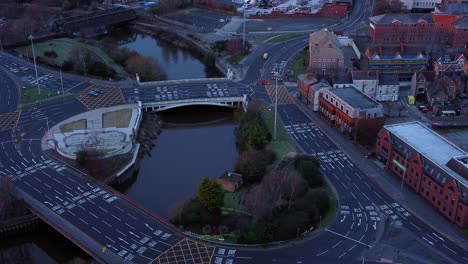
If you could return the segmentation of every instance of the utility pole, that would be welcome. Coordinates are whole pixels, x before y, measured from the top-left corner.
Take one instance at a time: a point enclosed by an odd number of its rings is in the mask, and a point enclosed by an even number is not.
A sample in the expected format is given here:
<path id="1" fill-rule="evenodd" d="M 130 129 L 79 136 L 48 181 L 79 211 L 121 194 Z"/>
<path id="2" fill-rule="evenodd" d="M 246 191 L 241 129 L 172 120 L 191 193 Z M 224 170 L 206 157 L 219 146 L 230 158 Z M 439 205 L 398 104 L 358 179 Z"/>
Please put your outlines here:
<path id="1" fill-rule="evenodd" d="M 245 36 L 246 32 L 245 34 L 246 24 L 246 10 L 247 4 L 244 4 L 243 13 L 243 47 L 245 50 L 245 42 L 246 34 Z"/>
<path id="2" fill-rule="evenodd" d="M 48 117 L 46 117 L 46 122 L 47 130 L 47 134 L 48 136 L 47 137 L 49 141 L 50 139 L 50 132 L 48 120 Z"/>
<path id="3" fill-rule="evenodd" d="M 63 83 L 62 72 L 60 68 L 60 77 L 61 81 L 62 95 L 62 99 L 64 99 L 64 87 Z"/>
<path id="4" fill-rule="evenodd" d="M 38 95 L 41 95 L 41 92 L 38 78 L 38 74 L 36 62 L 35 53 L 33 43 L 33 38 L 32 33 L 29 37 L 30 41 L 31 39 L 31 44 L 32 48 L 33 58 L 35 70 L 37 86 L 38 91 Z"/>
<path id="5" fill-rule="evenodd" d="M 274 135 L 273 140 L 276 141 L 277 139 L 277 114 L 278 96 L 278 72 L 275 72 L 275 101 L 274 118 Z"/>

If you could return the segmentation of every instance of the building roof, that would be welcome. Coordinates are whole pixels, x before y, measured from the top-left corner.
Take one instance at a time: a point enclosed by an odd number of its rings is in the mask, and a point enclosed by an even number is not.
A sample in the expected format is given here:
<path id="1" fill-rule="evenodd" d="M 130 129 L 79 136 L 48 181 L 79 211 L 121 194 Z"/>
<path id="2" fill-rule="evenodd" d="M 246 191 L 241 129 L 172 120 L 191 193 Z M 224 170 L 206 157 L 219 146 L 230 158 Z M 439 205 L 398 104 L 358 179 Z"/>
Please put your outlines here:
<path id="1" fill-rule="evenodd" d="M 468 186 L 468 180 L 464 178 L 449 168 L 447 164 L 451 158 L 464 156 L 468 155 L 467 153 L 452 143 L 421 123 L 416 121 L 417 122 L 411 122 L 384 126 L 385 129 L 389 131 L 392 135 L 397 137 L 419 153 L 427 159 L 446 172 L 454 179 L 466 186 Z"/>
<path id="2" fill-rule="evenodd" d="M 314 32 L 309 35 L 309 44 L 310 52 L 315 55 L 322 57 L 326 57 L 329 55 L 333 55 L 337 54 L 339 57 L 344 58 L 343 51 L 340 49 L 341 45 L 336 35 L 332 32 L 328 31 L 325 27 L 324 29 Z"/>
<path id="3" fill-rule="evenodd" d="M 380 104 L 373 100 L 368 97 L 364 94 L 353 87 L 347 87 L 343 88 L 338 88 L 331 90 L 334 94 L 343 100 L 353 108 L 362 110 L 369 109 L 378 108 Z"/>
<path id="4" fill-rule="evenodd" d="M 452 26 L 458 29 L 468 29 L 468 16 L 465 16 L 452 23 Z"/>
<path id="5" fill-rule="evenodd" d="M 306 85 L 308 85 L 309 86 L 318 82 L 318 80 L 314 77 L 308 74 L 302 74 L 297 77 L 298 81 L 300 81 Z"/>
<path id="6" fill-rule="evenodd" d="M 387 60 L 391 59 L 400 60 L 426 60 L 429 58 L 426 54 L 426 47 L 422 46 L 418 47 L 418 46 L 405 47 L 400 45 L 396 46 L 372 46 L 367 48 L 365 54 L 369 59 L 374 60 Z"/>
<path id="7" fill-rule="evenodd" d="M 352 80 L 377 80 L 377 75 L 375 71 L 360 71 L 354 70 L 356 71 L 351 71 Z"/>
<path id="8" fill-rule="evenodd" d="M 395 74 L 383 74 L 379 75 L 379 85 L 399 85 L 399 76 Z"/>
<path id="9" fill-rule="evenodd" d="M 397 14 L 385 14 L 371 17 L 368 19 L 378 25 L 390 25 L 394 23 L 411 24 L 418 24 L 424 22 L 424 21 L 430 24 L 434 24 L 434 21 L 431 14 L 427 13 L 401 13 Z"/>
<path id="10" fill-rule="evenodd" d="M 242 182 L 242 175 L 237 173 L 229 172 L 226 173 L 219 177 L 219 179 L 221 179 L 225 181 L 230 182 L 235 184 L 236 183 Z"/>
<path id="11" fill-rule="evenodd" d="M 441 5 L 436 8 L 434 12 L 436 15 L 439 14 L 459 15 L 463 15 L 468 13 L 468 3 L 446 3 L 442 5 Z"/>

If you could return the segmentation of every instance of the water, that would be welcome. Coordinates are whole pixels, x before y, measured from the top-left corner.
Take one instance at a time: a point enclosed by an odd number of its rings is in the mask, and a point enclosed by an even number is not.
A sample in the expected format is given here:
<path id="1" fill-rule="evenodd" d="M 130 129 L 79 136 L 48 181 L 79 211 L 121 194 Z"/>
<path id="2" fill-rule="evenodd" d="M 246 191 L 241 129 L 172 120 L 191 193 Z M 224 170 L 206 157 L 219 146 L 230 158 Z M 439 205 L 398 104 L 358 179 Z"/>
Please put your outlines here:
<path id="1" fill-rule="evenodd" d="M 117 188 L 131 198 L 159 215 L 168 218 L 171 207 L 184 199 L 196 196 L 197 188 L 202 177 L 207 176 L 215 179 L 224 172 L 232 169 L 238 156 L 235 145 L 234 130 L 238 125 L 235 119 L 235 114 L 231 109 L 212 107 L 189 107 L 169 110 L 161 113 L 161 118 L 170 125 L 166 126 L 155 142 L 156 146 L 151 153 L 151 157 L 144 157 L 139 174 L 133 181 Z M 0 263 L 54 264 L 80 260 L 85 260 L 77 263 L 87 263 L 90 257 L 75 245 L 52 228 L 44 224 L 39 231 L 7 240 L 0 241 Z M 11 255 L 15 256 L 13 258 L 7 257 Z"/>
<path id="2" fill-rule="evenodd" d="M 215 178 L 221 175 L 226 171 L 232 170 L 238 155 L 235 145 L 234 129 L 238 126 L 234 120 L 232 110 L 209 107 L 190 107 L 170 110 L 161 114 L 162 121 L 177 124 L 166 127 L 156 140 L 156 146 L 151 153 L 151 157 L 144 158 L 137 180 L 130 186 L 126 186 L 119 190 L 132 199 L 140 203 L 147 208 L 166 218 L 170 216 L 169 212 L 173 206 L 185 199 L 196 196 L 197 189 L 202 177 L 207 176 L 211 178 Z"/>
<path id="3" fill-rule="evenodd" d="M 177 47 L 165 41 L 159 40 L 150 35 L 142 33 L 138 33 L 128 29 L 118 30 L 120 31 L 112 33 L 104 39 L 108 41 L 120 43 L 119 47 L 126 47 L 138 53 L 143 56 L 148 56 L 155 59 L 166 73 L 167 79 L 171 80 L 180 79 L 203 78 L 208 77 L 220 77 L 219 73 L 215 69 L 207 67 L 201 61 L 188 51 Z"/>

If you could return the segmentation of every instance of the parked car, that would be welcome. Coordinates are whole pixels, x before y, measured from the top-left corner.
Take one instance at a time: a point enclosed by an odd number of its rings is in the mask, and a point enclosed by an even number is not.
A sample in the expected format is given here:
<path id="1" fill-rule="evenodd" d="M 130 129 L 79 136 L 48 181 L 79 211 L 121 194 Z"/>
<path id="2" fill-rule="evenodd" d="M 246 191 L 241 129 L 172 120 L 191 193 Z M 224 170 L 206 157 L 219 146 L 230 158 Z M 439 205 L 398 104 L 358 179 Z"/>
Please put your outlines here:
<path id="1" fill-rule="evenodd" d="M 271 83 L 269 82 L 271 81 L 264 79 L 260 81 L 262 85 L 268 85 Z"/>
<path id="2" fill-rule="evenodd" d="M 95 92 L 97 91 L 91 90 L 89 92 L 88 90 L 88 95 L 95 96 L 95 97 L 99 95 L 99 93 Z"/>

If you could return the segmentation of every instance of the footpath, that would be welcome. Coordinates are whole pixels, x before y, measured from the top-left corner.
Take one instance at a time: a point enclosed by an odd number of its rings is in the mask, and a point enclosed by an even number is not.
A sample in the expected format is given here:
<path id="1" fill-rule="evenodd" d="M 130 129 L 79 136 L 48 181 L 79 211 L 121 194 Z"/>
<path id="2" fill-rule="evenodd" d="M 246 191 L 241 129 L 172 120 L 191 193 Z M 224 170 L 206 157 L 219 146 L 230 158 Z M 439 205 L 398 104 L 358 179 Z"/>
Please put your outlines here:
<path id="1" fill-rule="evenodd" d="M 383 190 L 397 202 L 403 206 L 411 213 L 428 225 L 445 235 L 450 240 L 468 250 L 468 244 L 462 234 L 449 222 L 421 197 L 406 186 L 401 187 L 401 180 L 386 170 L 384 164 L 375 160 L 367 159 L 350 141 L 345 138 L 335 129 L 331 127 L 299 99 L 295 96 L 296 92 L 290 93 L 297 106 L 313 121 L 318 125 L 322 132 L 330 138 L 354 163 Z"/>

